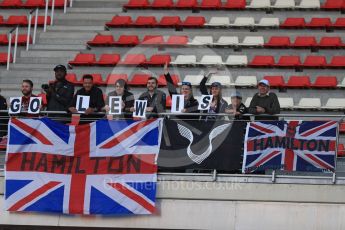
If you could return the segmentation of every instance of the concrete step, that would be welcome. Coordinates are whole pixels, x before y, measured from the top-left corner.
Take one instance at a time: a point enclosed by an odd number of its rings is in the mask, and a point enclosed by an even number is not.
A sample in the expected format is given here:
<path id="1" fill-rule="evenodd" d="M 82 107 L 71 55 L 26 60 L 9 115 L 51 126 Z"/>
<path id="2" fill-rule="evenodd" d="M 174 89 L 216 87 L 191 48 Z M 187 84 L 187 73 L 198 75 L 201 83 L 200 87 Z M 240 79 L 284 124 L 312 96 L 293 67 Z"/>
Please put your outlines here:
<path id="1" fill-rule="evenodd" d="M 21 63 L 17 63 L 11 67 L 11 70 L 31 70 L 53 70 L 54 68 L 57 64 L 52 64 L 32 63 L 26 63 L 28 64 Z"/>
<path id="2" fill-rule="evenodd" d="M 57 65 L 58 64 L 67 64 L 68 62 L 69 61 L 73 59 L 73 57 L 64 57 L 56 58 L 58 57 L 52 58 L 46 58 L 40 57 L 42 58 L 37 57 L 33 58 L 29 57 L 25 58 L 18 58 L 17 61 L 18 64 L 53 64 Z"/>
<path id="3" fill-rule="evenodd" d="M 86 39 L 90 39 L 94 37 L 97 33 L 96 32 L 86 31 L 77 31 L 79 32 L 71 31 L 67 31 L 69 32 L 63 31 L 48 31 L 50 32 L 40 34 L 39 38 L 42 39 L 42 38 L 53 39 L 66 39 L 75 40 Z"/>
<path id="4" fill-rule="evenodd" d="M 49 27 L 48 31 L 50 32 L 63 31 L 63 32 L 68 31 L 78 32 L 81 31 L 91 32 L 96 31 L 103 31 L 104 29 L 104 25 L 98 26 L 79 26 L 61 25 L 54 25 L 56 26 Z"/>
<path id="5" fill-rule="evenodd" d="M 20 57 L 25 57 L 36 58 L 36 57 L 40 58 L 45 57 L 43 58 L 47 58 L 54 57 L 52 58 L 59 57 L 57 58 L 68 57 L 73 57 L 79 52 L 75 51 L 53 51 L 55 52 L 47 51 L 38 51 L 30 50 L 28 51 L 21 51 L 20 53 Z"/>
<path id="6" fill-rule="evenodd" d="M 52 45 L 50 44 L 59 45 L 85 45 L 87 41 L 93 38 L 92 36 L 90 39 L 73 39 L 56 39 L 44 38 L 40 38 L 38 41 L 39 44 L 44 45 Z"/>
<path id="7" fill-rule="evenodd" d="M 75 13 L 63 14 L 55 15 L 57 16 L 53 18 L 57 20 L 57 21 L 76 20 L 86 20 L 90 21 L 97 20 L 95 21 L 104 20 L 110 20 L 115 14 L 114 12 L 110 11 L 108 12 L 110 13 L 101 12 L 103 13 L 96 13 L 90 14 L 89 12 L 81 13 Z"/>
<path id="8" fill-rule="evenodd" d="M 104 26 L 106 22 L 111 20 L 111 16 L 109 20 L 59 20 L 54 23 L 55 26 L 66 26 L 64 25 L 79 27 L 83 27 L 88 26 L 90 27 L 95 26 L 99 26 L 103 27 L 103 31 L 104 30 Z"/>
<path id="9" fill-rule="evenodd" d="M 78 8 L 72 7 L 67 9 L 68 13 L 78 13 L 99 14 L 99 13 L 104 14 L 114 14 L 114 15 L 118 13 L 122 13 L 122 9 L 121 7 L 117 7 L 101 8 L 82 8 L 76 7 Z"/>
<path id="10" fill-rule="evenodd" d="M 62 51 L 63 50 L 70 51 L 74 51 L 85 50 L 86 49 L 86 45 L 82 45 L 64 44 L 56 44 L 52 43 L 54 44 L 37 44 L 30 47 L 30 50 L 58 50 Z"/>
<path id="11" fill-rule="evenodd" d="M 128 1 L 126 0 L 121 0 L 117 1 L 111 0 L 96 0 L 98 1 L 90 0 L 77 0 L 73 1 L 73 7 L 80 8 L 88 8 L 93 7 L 95 8 L 100 7 L 104 8 L 105 7 L 111 7 L 109 8 L 117 7 L 121 7 Z"/>

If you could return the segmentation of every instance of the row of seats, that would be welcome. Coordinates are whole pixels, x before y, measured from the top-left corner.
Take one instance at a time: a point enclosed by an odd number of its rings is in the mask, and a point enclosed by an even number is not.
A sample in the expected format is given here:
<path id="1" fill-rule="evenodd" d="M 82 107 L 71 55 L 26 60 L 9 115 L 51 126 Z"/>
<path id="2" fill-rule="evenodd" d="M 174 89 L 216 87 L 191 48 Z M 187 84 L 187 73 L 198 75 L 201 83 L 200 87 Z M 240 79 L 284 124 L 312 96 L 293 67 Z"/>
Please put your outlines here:
<path id="1" fill-rule="evenodd" d="M 344 110 L 345 108 L 345 99 L 343 98 L 329 98 L 324 106 L 323 104 L 322 106 L 321 99 L 319 98 L 300 98 L 299 102 L 295 105 L 294 103 L 294 99 L 291 97 L 278 97 L 279 102 L 282 109 L 294 109 L 310 110 L 308 109 L 315 110 Z M 249 106 L 252 99 L 252 97 L 248 97 L 245 102 L 244 105 Z"/>
<path id="2" fill-rule="evenodd" d="M 24 2 L 21 0 L 3 0 L 0 4 L 0 8 L 41 8 L 45 8 L 45 4 L 46 6 L 45 0 L 27 0 Z M 63 8 L 64 6 L 64 0 L 55 0 L 54 5 L 55 8 Z M 49 4 L 49 7 L 52 7 L 53 3 L 52 2 L 54 1 L 50 0 L 48 4 Z M 69 1 L 66 2 L 69 3 Z"/>
<path id="3" fill-rule="evenodd" d="M 345 27 L 345 18 L 341 17 L 332 22 L 331 18 L 326 17 L 324 18 L 313 18 L 307 23 L 304 17 L 286 18 L 284 22 L 280 23 L 279 18 L 265 17 L 260 19 L 258 23 L 256 23 L 254 17 L 238 17 L 231 23 L 229 17 L 211 17 L 208 23 L 204 16 L 187 16 L 184 21 L 178 16 L 163 16 L 158 22 L 155 16 L 139 16 L 133 21 L 131 16 L 114 16 L 111 21 L 106 23 L 106 27 L 169 27 L 176 28 L 183 27 L 187 28 L 214 27 L 278 27 L 286 29 L 292 28 L 296 29 L 311 28 L 341 29 Z"/>
<path id="4" fill-rule="evenodd" d="M 27 34 L 18 34 L 17 43 L 17 45 L 22 46 L 26 45 L 27 41 Z M 7 34 L 0 34 L 0 44 L 1 46 L 5 46 L 8 45 L 9 41 L 9 38 Z M 11 44 L 14 44 L 15 42 L 15 34 L 13 34 L 11 40 Z M 29 43 L 32 44 L 32 37 L 30 34 L 29 39 Z"/>
<path id="5" fill-rule="evenodd" d="M 12 15 L 7 18 L 7 20 L 5 20 L 3 16 L 0 15 L 0 26 L 17 26 L 15 25 L 22 26 L 28 26 L 29 23 L 28 18 L 27 16 L 23 15 Z M 37 21 L 37 25 L 40 26 L 44 26 L 44 22 L 45 18 L 44 16 L 38 16 Z M 34 25 L 35 23 L 36 18 L 34 15 L 31 20 L 31 25 Z M 47 16 L 47 24 L 50 25 L 51 23 L 51 17 L 49 16 Z"/>
<path id="6" fill-rule="evenodd" d="M 320 41 L 318 42 L 316 37 L 312 36 L 296 36 L 294 42 L 292 42 L 289 36 L 271 36 L 266 43 L 263 36 L 247 36 L 240 42 L 238 36 L 222 36 L 215 42 L 212 36 L 196 36 L 189 42 L 188 36 L 170 36 L 166 38 L 162 35 L 145 35 L 141 41 L 137 35 L 120 35 L 117 41 L 115 40 L 113 35 L 102 35 L 98 34 L 91 40 L 87 44 L 91 46 L 131 46 L 142 45 L 165 46 L 175 45 L 184 46 L 197 46 L 201 45 L 214 46 L 227 46 L 256 47 L 279 48 L 345 48 L 345 44 L 340 36 L 328 37 L 330 36 L 321 37 Z"/>
<path id="7" fill-rule="evenodd" d="M 7 63 L 8 53 L 0 53 L 0 65 L 8 64 Z M 10 60 L 11 64 L 13 61 L 13 57 L 11 53 L 10 55 Z"/>
<path id="8" fill-rule="evenodd" d="M 274 5 L 271 4 L 271 0 L 251 0 L 247 6 L 246 0 L 228 0 L 223 4 L 221 0 L 201 0 L 200 4 L 195 0 L 179 0 L 175 3 L 171 0 L 153 0 L 151 4 L 148 0 L 129 0 L 129 2 L 123 6 L 127 9 L 148 9 L 146 8 L 155 9 L 205 9 L 209 10 L 224 9 L 270 9 L 268 8 L 277 9 L 336 9 L 340 9 L 345 8 L 345 2 L 342 0 L 327 0 L 322 6 L 319 0 L 301 0 L 300 4 L 296 5 L 297 1 L 293 0 L 276 0 Z"/>
<path id="9" fill-rule="evenodd" d="M 281 56 L 276 64 L 274 56 L 265 56 L 259 55 L 254 57 L 248 65 L 248 59 L 246 55 L 229 55 L 226 60 L 226 62 L 223 62 L 222 57 L 217 55 L 204 55 L 198 63 L 195 55 L 178 55 L 173 62 L 169 54 L 154 54 L 148 60 L 144 54 L 128 54 L 121 60 L 120 54 L 102 54 L 97 62 L 96 55 L 92 54 L 78 53 L 73 60 L 69 62 L 69 66 L 91 66 L 95 65 L 102 66 L 128 65 L 135 66 L 143 65 L 148 66 L 161 66 L 167 63 L 184 66 L 189 65 L 216 65 L 239 66 L 260 67 L 264 67 L 268 68 L 273 67 L 300 68 L 341 68 L 345 67 L 345 56 L 333 56 L 330 62 L 328 64 L 325 56 L 316 56 L 308 55 L 302 63 L 300 56 Z"/>

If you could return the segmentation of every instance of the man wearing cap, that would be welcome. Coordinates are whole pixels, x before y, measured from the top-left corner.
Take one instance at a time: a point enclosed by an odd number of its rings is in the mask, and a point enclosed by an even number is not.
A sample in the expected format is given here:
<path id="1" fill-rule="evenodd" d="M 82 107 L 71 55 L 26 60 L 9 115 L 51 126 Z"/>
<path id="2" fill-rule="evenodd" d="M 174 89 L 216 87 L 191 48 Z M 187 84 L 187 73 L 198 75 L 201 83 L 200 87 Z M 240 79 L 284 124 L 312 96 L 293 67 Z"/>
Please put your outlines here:
<path id="1" fill-rule="evenodd" d="M 226 108 L 225 112 L 235 117 L 235 120 L 250 120 L 250 118 L 246 116 L 243 116 L 243 114 L 248 113 L 248 109 L 247 108 L 242 102 L 242 96 L 240 92 L 238 91 L 236 91 L 231 94 L 231 104 Z"/>
<path id="2" fill-rule="evenodd" d="M 207 90 L 206 83 L 206 82 L 211 75 L 217 72 L 217 70 L 210 69 L 205 75 L 204 73 L 204 77 L 200 83 L 200 90 L 203 95 L 213 95 L 213 98 L 209 109 L 208 112 L 210 114 L 225 113 L 225 109 L 228 107 L 228 103 L 223 99 L 222 94 L 222 86 L 220 82 L 213 82 L 211 85 L 209 93 Z M 210 116 L 206 118 L 211 118 Z M 216 118 L 214 115 L 213 118 Z M 222 118 L 223 117 L 219 117 L 217 118 Z"/>
<path id="3" fill-rule="evenodd" d="M 280 112 L 280 105 L 277 97 L 275 93 L 268 91 L 270 90 L 270 86 L 268 80 L 264 79 L 259 81 L 258 86 L 258 90 L 259 92 L 254 95 L 251 101 L 248 111 L 249 113 L 257 115 L 258 114 L 267 114 L 272 115 L 281 113 Z M 271 117 L 267 116 L 255 116 L 255 120 L 278 120 L 278 117 L 272 116 Z"/>
<path id="4" fill-rule="evenodd" d="M 71 102 L 73 98 L 74 90 L 74 86 L 71 84 L 65 79 L 67 70 L 65 66 L 63 65 L 57 65 L 54 69 L 56 81 L 48 86 L 49 87 L 42 85 L 42 87 L 45 91 L 47 94 L 47 99 L 48 103 L 47 108 L 48 111 L 67 111 L 68 107 Z"/>

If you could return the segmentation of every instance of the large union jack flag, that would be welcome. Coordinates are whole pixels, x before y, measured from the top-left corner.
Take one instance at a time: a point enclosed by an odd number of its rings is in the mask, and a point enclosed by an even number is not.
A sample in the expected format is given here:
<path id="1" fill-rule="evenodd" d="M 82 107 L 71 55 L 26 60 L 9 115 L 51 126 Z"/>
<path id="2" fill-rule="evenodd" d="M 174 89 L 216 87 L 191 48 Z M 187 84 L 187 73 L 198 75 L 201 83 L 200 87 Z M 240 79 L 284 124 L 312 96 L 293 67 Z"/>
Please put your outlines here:
<path id="1" fill-rule="evenodd" d="M 5 176 L 5 203 L 8 211 L 25 211 L 48 212 L 75 214 L 152 214 L 155 209 L 155 201 L 157 174 L 157 159 L 159 151 L 162 125 L 162 119 L 158 119 L 135 121 L 130 120 L 122 121 L 114 121 L 102 120 L 84 125 L 70 126 L 58 123 L 46 118 L 40 119 L 21 119 L 11 118 L 9 125 L 9 136 L 7 150 Z"/>
<path id="2" fill-rule="evenodd" d="M 338 124 L 334 121 L 274 121 L 270 122 L 250 122 L 247 126 L 244 147 L 243 173 L 249 173 L 257 171 L 263 171 L 266 169 L 274 169 L 290 171 L 334 171 L 335 167 L 335 163 L 337 140 L 336 142 Z"/>

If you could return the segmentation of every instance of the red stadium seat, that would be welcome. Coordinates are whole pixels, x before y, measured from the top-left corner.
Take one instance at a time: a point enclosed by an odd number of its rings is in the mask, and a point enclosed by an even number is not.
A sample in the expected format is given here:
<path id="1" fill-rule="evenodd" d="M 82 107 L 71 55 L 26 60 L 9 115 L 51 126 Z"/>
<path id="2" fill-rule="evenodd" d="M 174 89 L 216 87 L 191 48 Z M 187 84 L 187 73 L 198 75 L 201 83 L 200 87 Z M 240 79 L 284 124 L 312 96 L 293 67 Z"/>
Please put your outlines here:
<path id="1" fill-rule="evenodd" d="M 139 40 L 138 36 L 134 35 L 121 35 L 118 40 L 113 44 L 120 46 L 135 46 L 139 44 Z"/>
<path id="2" fill-rule="evenodd" d="M 44 16 L 38 16 L 37 22 L 37 26 L 44 26 L 44 22 L 45 18 Z M 51 23 L 51 17 L 49 16 L 47 16 L 47 25 L 50 25 Z M 34 25 L 36 17 L 34 15 L 31 20 L 31 25 Z"/>
<path id="3" fill-rule="evenodd" d="M 246 0 L 227 0 L 227 1 L 222 7 L 222 8 L 227 9 L 245 9 L 246 7 Z"/>
<path id="4" fill-rule="evenodd" d="M 303 66 L 304 67 L 315 67 L 317 68 L 326 67 L 327 65 L 326 57 L 324 56 L 307 56 L 304 61 Z"/>
<path id="5" fill-rule="evenodd" d="M 220 0 L 202 0 L 202 1 L 199 7 L 197 8 L 206 9 L 219 9 L 221 7 L 222 3 Z"/>
<path id="6" fill-rule="evenodd" d="M 345 18 L 337 18 L 335 22 L 332 26 L 336 28 L 345 28 Z"/>
<path id="7" fill-rule="evenodd" d="M 151 75 L 145 74 L 135 74 L 132 78 L 128 83 L 129 85 L 134 86 L 146 86 L 147 82 L 149 77 L 151 77 Z"/>
<path id="8" fill-rule="evenodd" d="M 317 46 L 317 42 L 315 37 L 313 36 L 297 36 L 295 39 L 294 43 L 291 45 L 294 47 L 313 47 Z"/>
<path id="9" fill-rule="evenodd" d="M 27 0 L 22 6 L 22 7 L 27 8 L 34 8 L 38 7 L 42 8 L 45 7 L 45 0 Z"/>
<path id="10" fill-rule="evenodd" d="M 10 15 L 12 16 L 9 16 L 7 20 L 4 24 L 10 26 L 15 26 L 17 25 L 22 26 L 26 26 L 28 25 L 28 21 L 27 16 L 23 15 L 24 16 L 16 16 Z"/>
<path id="11" fill-rule="evenodd" d="M 89 75 L 92 75 L 93 79 L 93 84 L 98 85 L 104 85 L 105 83 L 102 78 L 102 75 L 98 73 L 94 73 Z"/>
<path id="12" fill-rule="evenodd" d="M 187 45 L 188 41 L 188 36 L 171 36 L 167 39 L 167 43 L 166 41 L 165 45 L 175 45 L 173 46 L 182 45 Z"/>
<path id="13" fill-rule="evenodd" d="M 93 46 L 110 46 L 114 44 L 115 43 L 113 35 L 96 35 L 93 39 L 92 41 L 88 41 L 87 44 Z"/>
<path id="14" fill-rule="evenodd" d="M 341 122 L 343 123 L 340 123 L 339 130 L 340 133 L 345 133 L 345 122 Z M 344 150 L 345 150 L 345 149 L 344 148 Z"/>
<path id="15" fill-rule="evenodd" d="M 282 28 L 304 28 L 306 25 L 305 19 L 303 18 L 286 18 L 286 20 L 279 26 Z"/>
<path id="16" fill-rule="evenodd" d="M 311 20 L 306 26 L 310 28 L 327 28 L 331 26 L 332 24 L 331 19 L 329 18 L 312 18 Z"/>
<path id="17" fill-rule="evenodd" d="M 176 27 L 180 25 L 181 24 L 181 20 L 179 16 L 165 16 L 163 17 L 162 17 L 158 25 L 161 27 Z"/>
<path id="18" fill-rule="evenodd" d="M 117 80 L 122 79 L 126 81 L 126 82 L 128 81 L 128 77 L 127 74 L 109 74 L 107 77 L 106 82 L 105 80 L 105 84 L 109 85 L 113 85 L 115 84 Z"/>
<path id="19" fill-rule="evenodd" d="M 318 76 L 315 81 L 315 82 L 312 86 L 312 87 L 317 88 L 337 88 L 337 83 L 338 85 L 337 78 L 334 76 Z"/>
<path id="20" fill-rule="evenodd" d="M 0 7 L 3 8 L 18 8 L 22 7 L 23 4 L 21 0 L 4 0 L 0 3 Z"/>
<path id="21" fill-rule="evenodd" d="M 281 88 L 279 87 L 284 87 L 285 85 L 284 77 L 282 76 L 264 76 L 264 79 L 268 80 L 270 84 L 270 87 L 276 87 Z"/>
<path id="22" fill-rule="evenodd" d="M 175 6 L 176 8 L 181 9 L 192 9 L 196 7 L 197 7 L 198 3 L 197 4 L 197 0 L 178 0 L 177 4 Z"/>
<path id="23" fill-rule="evenodd" d="M 78 82 L 77 77 L 75 73 L 67 73 L 65 79 L 69 82 L 75 85 L 80 85 L 81 83 L 81 81 L 79 81 Z"/>
<path id="24" fill-rule="evenodd" d="M 70 65 L 81 66 L 85 66 L 92 65 L 96 63 L 96 58 L 95 54 L 85 54 L 79 53 L 81 54 L 77 54 L 73 61 L 70 61 L 69 63 Z"/>
<path id="25" fill-rule="evenodd" d="M 120 60 L 120 55 L 118 54 L 102 54 L 100 57 L 99 61 L 95 63 L 98 65 L 103 66 L 115 66 Z"/>
<path id="26" fill-rule="evenodd" d="M 278 62 L 275 66 L 280 67 L 299 67 L 301 64 L 300 57 L 298 56 L 281 56 Z"/>
<path id="27" fill-rule="evenodd" d="M 268 47 L 289 47 L 291 45 L 290 38 L 287 36 L 272 36 L 268 42 L 263 46 Z"/>
<path id="28" fill-rule="evenodd" d="M 27 34 L 19 34 L 18 37 L 18 43 L 16 44 L 21 45 L 26 45 L 27 41 Z M 15 35 L 13 35 L 12 38 L 12 40 L 11 41 L 13 45 L 15 42 Z M 29 43 L 32 44 L 32 37 L 30 34 L 29 39 Z"/>
<path id="29" fill-rule="evenodd" d="M 167 63 L 169 64 L 171 60 L 171 59 L 170 55 L 156 54 L 158 55 L 152 55 L 150 59 L 150 60 L 145 63 L 146 65 L 157 66 L 164 66 L 166 62 Z"/>
<path id="30" fill-rule="evenodd" d="M 4 18 L 1 14 L 0 16 L 0 25 L 3 25 L 5 23 Z"/>
<path id="31" fill-rule="evenodd" d="M 249 65 L 249 66 L 254 67 L 269 67 L 274 66 L 275 62 L 275 61 L 273 56 L 266 56 L 258 55 L 260 56 L 255 56 Z"/>
<path id="32" fill-rule="evenodd" d="M 153 8 L 172 8 L 174 4 L 172 0 L 154 0 L 151 6 Z"/>
<path id="33" fill-rule="evenodd" d="M 143 45 L 160 45 L 164 43 L 164 39 L 162 35 L 146 35 L 143 39 L 141 43 Z"/>
<path id="34" fill-rule="evenodd" d="M 326 0 L 326 1 L 321 7 L 322 9 L 329 10 L 340 10 L 344 2 L 344 0 Z"/>
<path id="35" fill-rule="evenodd" d="M 157 23 L 155 16 L 138 16 L 138 17 L 134 23 L 133 24 L 134 26 L 141 27 L 154 27 Z"/>
<path id="36" fill-rule="evenodd" d="M 188 16 L 183 23 L 180 24 L 184 27 L 203 27 L 205 23 L 205 18 L 202 16 Z"/>
<path id="37" fill-rule="evenodd" d="M 55 0 L 55 3 L 54 1 L 55 8 L 63 8 L 65 3 L 65 1 L 63 0 Z M 50 0 L 49 3 L 49 7 L 52 7 L 52 0 Z M 67 7 L 69 5 L 69 1 L 67 1 Z"/>
<path id="38" fill-rule="evenodd" d="M 146 62 L 146 58 L 144 54 L 128 54 L 123 61 L 120 61 L 119 64 L 124 65 L 141 65 L 145 63 Z"/>
<path id="39" fill-rule="evenodd" d="M 106 26 L 111 27 L 127 27 L 131 25 L 132 25 L 132 18 L 129 16 L 114 16 L 110 22 L 106 23 Z"/>
<path id="40" fill-rule="evenodd" d="M 8 45 L 8 41 L 9 43 L 8 39 L 8 35 L 6 34 L 0 34 L 0 45 Z"/>
<path id="41" fill-rule="evenodd" d="M 164 75 L 160 75 L 158 79 L 158 86 L 163 87 L 167 86 L 167 83 Z M 180 79 L 179 75 L 171 75 L 171 77 L 175 86 L 177 86 L 180 81 Z"/>
<path id="42" fill-rule="evenodd" d="M 310 88 L 311 84 L 309 76 L 290 76 L 289 81 L 288 79 L 287 87 L 292 88 Z"/>
<path id="43" fill-rule="evenodd" d="M 338 144 L 337 155 L 337 157 L 344 157 L 345 155 L 345 149 L 344 144 Z"/>
<path id="44" fill-rule="evenodd" d="M 149 4 L 148 0 L 129 0 L 128 4 L 126 4 L 125 3 L 124 8 L 146 8 L 150 5 Z"/>
<path id="45" fill-rule="evenodd" d="M 7 61 L 8 53 L 0 53 L 0 64 L 7 64 Z M 11 53 L 10 55 L 10 60 L 11 64 L 13 62 L 13 58 Z"/>
<path id="46" fill-rule="evenodd" d="M 339 48 L 344 47 L 344 43 L 343 45 L 341 37 L 322 37 L 318 46 L 321 48 Z"/>
<path id="47" fill-rule="evenodd" d="M 166 108 L 171 108 L 172 102 L 171 96 L 170 95 L 166 97 Z"/>
<path id="48" fill-rule="evenodd" d="M 333 56 L 328 66 L 330 67 L 337 68 L 344 68 L 345 66 L 345 56 Z"/>

